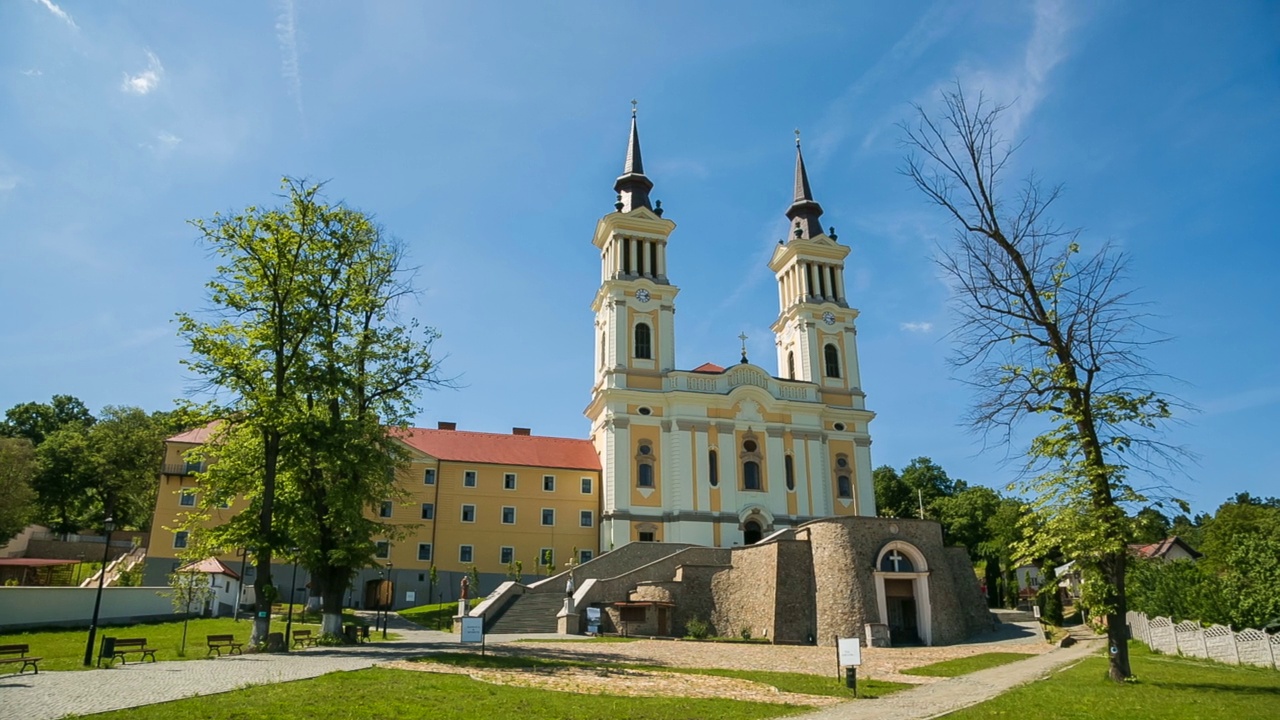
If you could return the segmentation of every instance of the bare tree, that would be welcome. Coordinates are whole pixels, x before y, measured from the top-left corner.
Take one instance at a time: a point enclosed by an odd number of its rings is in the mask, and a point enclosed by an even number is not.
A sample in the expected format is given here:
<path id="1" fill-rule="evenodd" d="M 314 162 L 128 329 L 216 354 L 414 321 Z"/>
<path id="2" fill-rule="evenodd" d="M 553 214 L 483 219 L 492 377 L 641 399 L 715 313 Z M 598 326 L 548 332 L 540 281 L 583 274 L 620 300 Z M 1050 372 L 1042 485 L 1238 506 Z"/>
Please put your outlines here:
<path id="1" fill-rule="evenodd" d="M 1155 339 L 1145 323 L 1146 315 L 1126 288 L 1126 256 L 1107 243 L 1092 254 L 1081 253 L 1078 230 L 1067 229 L 1047 216 L 1062 188 L 1046 188 L 1031 174 L 1014 193 L 1006 195 L 1002 177 L 1018 145 L 1007 142 L 999 131 L 1002 107 L 979 96 L 971 107 L 960 86 L 942 93 L 942 106 L 936 115 L 917 105 L 914 122 L 901 124 L 908 155 L 903 172 L 930 201 L 947 212 L 956 226 L 955 243 L 941 249 L 938 261 L 953 283 L 955 366 L 965 368 L 977 397 L 967 420 L 990 443 L 1011 447 L 1019 423 L 1034 416 L 1043 422 L 1025 453 L 1026 469 L 1020 486 L 1031 494 L 1040 528 L 1024 550 L 1028 556 L 1043 557 L 1056 548 L 1091 572 L 1094 608 L 1107 616 L 1111 678 L 1119 682 L 1131 674 L 1127 649 L 1125 585 L 1126 545 L 1132 529 L 1125 508 L 1147 499 L 1128 482 L 1129 474 L 1177 466 L 1180 451 L 1159 441 L 1159 430 L 1179 403 L 1151 387 L 1155 376 L 1142 353 Z"/>

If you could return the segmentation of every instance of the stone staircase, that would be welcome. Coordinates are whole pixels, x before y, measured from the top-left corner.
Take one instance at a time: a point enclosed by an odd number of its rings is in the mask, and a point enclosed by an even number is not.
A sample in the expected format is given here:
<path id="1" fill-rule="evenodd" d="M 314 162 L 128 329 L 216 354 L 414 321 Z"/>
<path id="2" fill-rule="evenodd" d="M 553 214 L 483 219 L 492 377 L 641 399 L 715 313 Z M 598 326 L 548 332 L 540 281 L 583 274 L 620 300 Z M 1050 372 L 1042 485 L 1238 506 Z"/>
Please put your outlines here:
<path id="1" fill-rule="evenodd" d="M 562 609 L 565 597 L 562 593 L 549 592 L 547 593 L 526 593 L 518 596 L 510 604 L 488 623 L 485 632 L 489 634 L 500 633 L 512 634 L 523 633 L 557 633 L 557 614 Z"/>

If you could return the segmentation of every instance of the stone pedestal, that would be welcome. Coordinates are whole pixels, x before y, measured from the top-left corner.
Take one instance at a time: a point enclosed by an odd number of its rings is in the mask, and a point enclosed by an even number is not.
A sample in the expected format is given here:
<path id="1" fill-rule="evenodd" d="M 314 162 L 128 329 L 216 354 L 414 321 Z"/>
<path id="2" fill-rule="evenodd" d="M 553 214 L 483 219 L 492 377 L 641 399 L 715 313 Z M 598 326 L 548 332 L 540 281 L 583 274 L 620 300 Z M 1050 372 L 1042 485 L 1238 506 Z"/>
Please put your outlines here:
<path id="1" fill-rule="evenodd" d="M 574 601 L 572 597 L 565 598 L 563 607 L 557 615 L 557 631 L 562 634 L 580 634 L 580 617 L 576 610 Z"/>
<path id="2" fill-rule="evenodd" d="M 891 647 L 890 631 L 887 624 L 879 623 L 868 623 L 865 625 L 866 643 L 866 647 Z"/>

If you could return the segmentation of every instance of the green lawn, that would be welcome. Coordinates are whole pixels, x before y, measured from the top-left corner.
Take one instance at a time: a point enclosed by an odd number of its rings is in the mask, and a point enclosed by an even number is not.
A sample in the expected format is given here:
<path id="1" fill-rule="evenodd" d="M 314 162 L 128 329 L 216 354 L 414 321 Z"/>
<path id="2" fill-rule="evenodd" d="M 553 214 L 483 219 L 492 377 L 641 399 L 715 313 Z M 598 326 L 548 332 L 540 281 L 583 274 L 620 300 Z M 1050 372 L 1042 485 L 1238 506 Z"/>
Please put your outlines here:
<path id="1" fill-rule="evenodd" d="M 1020 653 L 995 652 L 954 659 L 923 666 L 902 670 L 902 674 L 923 676 L 942 677 L 954 677 L 1026 659 L 1032 655 Z"/>
<path id="2" fill-rule="evenodd" d="M 426 629 L 446 631 L 452 631 L 452 620 L 457 614 L 458 602 L 449 602 L 424 605 L 399 611 L 399 615 L 403 618 Z M 471 607 L 476 607 L 482 600 L 477 598 L 470 601 Z"/>
<path id="3" fill-rule="evenodd" d="M 826 696 L 854 698 L 852 691 L 844 686 L 842 679 L 800 673 L 709 668 L 691 668 L 621 663 L 611 663 L 604 667 L 627 669 L 722 676 L 757 682 L 775 687 L 781 691 Z M 438 653 L 420 659 L 458 666 L 501 669 L 525 668 L 584 667 L 600 667 L 599 663 L 584 661 L 548 659 L 528 656 L 493 654 L 481 655 L 469 653 Z M 879 697 L 909 687 L 907 684 L 867 679 L 858 681 L 858 698 Z"/>
<path id="4" fill-rule="evenodd" d="M 1105 717 L 1109 720 L 1187 719 L 1202 720 L 1241 720 L 1278 717 L 1280 710 L 1280 672 L 1263 668 L 1241 667 L 1155 654 L 1138 643 L 1130 643 L 1131 666 L 1137 682 L 1118 685 L 1106 679 L 1107 660 L 1102 656 L 1091 657 L 1046 679 L 1018 688 L 992 700 L 945 717 L 957 719 L 1049 717 L 1066 720 Z"/>
<path id="5" fill-rule="evenodd" d="M 156 658 L 161 661 L 206 658 L 206 634 L 232 634 L 239 641 L 247 643 L 251 629 L 251 622 L 243 617 L 237 623 L 230 618 L 204 619 L 193 619 L 188 623 L 186 657 L 179 656 L 183 627 L 181 620 L 121 626 L 108 626 L 99 628 L 95 645 L 100 646 L 102 636 L 126 638 L 140 637 L 147 638 L 149 646 L 157 649 Z M 0 644 L 29 644 L 31 655 L 43 657 L 40 670 L 74 670 L 85 669 L 82 664 L 88 629 L 79 629 L 54 629 L 0 634 Z M 319 627 L 317 616 L 310 616 L 316 623 L 304 623 L 295 615 L 293 629 L 309 629 L 318 635 Z M 272 617 L 271 631 L 284 632 L 286 625 L 285 619 Z M 353 615 L 345 615 L 344 622 L 357 622 Z M 380 633 L 371 633 L 374 640 L 380 639 Z M 98 647 L 94 647 L 95 664 Z M 130 663 L 138 656 L 130 655 Z"/>
<path id="6" fill-rule="evenodd" d="M 95 715 L 94 720 L 171 720 L 233 720 L 322 717 L 337 720 L 383 720 L 430 717 L 434 720 L 458 720 L 482 717 L 561 718 L 569 720 L 680 720 L 691 717 L 712 720 L 747 720 L 793 715 L 810 710 L 806 707 L 716 699 L 606 696 L 566 693 L 480 683 L 463 676 L 376 668 L 352 672 L 335 673 L 308 680 L 247 688 L 238 691 Z"/>

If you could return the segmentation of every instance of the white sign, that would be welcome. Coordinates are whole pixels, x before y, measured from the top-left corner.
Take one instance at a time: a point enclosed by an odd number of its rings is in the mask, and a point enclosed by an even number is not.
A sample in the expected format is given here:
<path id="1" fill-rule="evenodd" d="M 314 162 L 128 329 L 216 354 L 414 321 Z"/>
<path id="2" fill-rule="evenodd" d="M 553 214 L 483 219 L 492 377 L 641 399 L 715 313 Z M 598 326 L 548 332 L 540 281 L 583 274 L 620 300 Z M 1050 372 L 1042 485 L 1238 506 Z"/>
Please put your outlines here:
<path id="1" fill-rule="evenodd" d="M 477 617 L 464 617 L 461 621 L 461 642 L 466 643 L 482 643 L 484 638 L 483 623 L 483 618 Z"/>
<path id="2" fill-rule="evenodd" d="M 842 666 L 859 666 L 861 663 L 861 647 L 859 638 L 837 638 L 839 664 Z"/>
<path id="3" fill-rule="evenodd" d="M 1034 618 L 1039 619 L 1041 616 L 1041 608 L 1037 605 L 1033 605 L 1033 612 Z"/>
<path id="4" fill-rule="evenodd" d="M 601 617 L 601 609 L 597 607 L 588 607 L 586 610 L 587 619 L 589 623 L 599 624 Z"/>
<path id="5" fill-rule="evenodd" d="M 416 591 L 406 591 L 405 596 L 405 602 L 416 602 Z"/>

